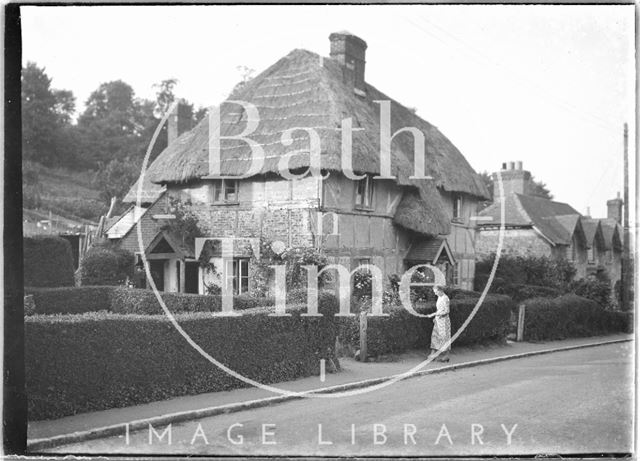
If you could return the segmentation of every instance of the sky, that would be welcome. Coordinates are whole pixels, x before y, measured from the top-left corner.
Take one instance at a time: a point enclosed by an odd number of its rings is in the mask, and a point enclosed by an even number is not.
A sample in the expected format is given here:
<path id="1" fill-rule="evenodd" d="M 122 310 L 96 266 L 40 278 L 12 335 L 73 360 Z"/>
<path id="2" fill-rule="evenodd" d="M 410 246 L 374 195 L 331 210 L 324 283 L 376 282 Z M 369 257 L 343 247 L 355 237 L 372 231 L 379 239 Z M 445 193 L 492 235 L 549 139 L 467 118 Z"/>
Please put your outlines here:
<path id="1" fill-rule="evenodd" d="M 438 127 L 458 148 L 476 171 L 496 171 L 504 161 L 522 161 L 525 169 L 547 184 L 557 200 L 566 202 L 585 215 L 588 206 L 593 217 L 606 217 L 606 202 L 623 189 L 623 123 L 629 123 L 630 181 L 631 197 L 635 197 L 635 112 L 634 5 L 550 6 L 457 5 L 211 6 L 110 6 L 22 7 L 23 64 L 30 60 L 45 68 L 54 88 L 73 90 L 80 112 L 89 94 L 104 82 L 121 79 L 133 87 L 138 97 L 155 99 L 153 84 L 168 78 L 178 78 L 176 94 L 200 107 L 221 103 L 241 77 L 240 65 L 260 72 L 297 47 L 329 56 L 329 33 L 345 29 L 367 41 L 365 80 L 418 113 L 421 117 Z"/>

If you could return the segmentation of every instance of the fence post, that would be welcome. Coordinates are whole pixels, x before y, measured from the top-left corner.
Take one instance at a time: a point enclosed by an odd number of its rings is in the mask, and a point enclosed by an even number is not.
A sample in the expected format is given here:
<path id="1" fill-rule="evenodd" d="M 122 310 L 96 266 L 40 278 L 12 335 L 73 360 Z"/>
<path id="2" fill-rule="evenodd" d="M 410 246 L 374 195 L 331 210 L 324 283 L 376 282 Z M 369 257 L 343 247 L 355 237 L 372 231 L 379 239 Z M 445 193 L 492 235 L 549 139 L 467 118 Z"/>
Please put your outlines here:
<path id="1" fill-rule="evenodd" d="M 516 341 L 523 341 L 524 337 L 524 330 L 525 310 L 525 306 L 526 305 L 522 304 L 518 306 L 518 315 L 517 332 Z"/>
<path id="2" fill-rule="evenodd" d="M 363 309 L 360 313 L 360 358 L 362 362 L 367 362 L 367 311 Z"/>

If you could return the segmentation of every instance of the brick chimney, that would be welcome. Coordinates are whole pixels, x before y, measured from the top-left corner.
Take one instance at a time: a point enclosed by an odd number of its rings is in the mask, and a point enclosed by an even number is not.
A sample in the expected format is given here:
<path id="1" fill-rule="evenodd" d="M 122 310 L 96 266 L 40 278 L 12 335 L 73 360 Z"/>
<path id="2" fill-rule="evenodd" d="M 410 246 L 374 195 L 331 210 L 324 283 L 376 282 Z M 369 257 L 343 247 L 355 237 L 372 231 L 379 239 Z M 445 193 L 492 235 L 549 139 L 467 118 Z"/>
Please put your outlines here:
<path id="1" fill-rule="evenodd" d="M 505 196 L 515 193 L 526 195 L 530 194 L 531 186 L 531 172 L 524 170 L 522 161 L 515 162 L 511 161 L 502 164 L 502 168 L 500 172 Z M 492 177 L 493 181 L 493 196 L 494 201 L 499 200 L 500 194 L 497 173 L 493 173 Z"/>
<path id="2" fill-rule="evenodd" d="M 330 34 L 330 57 L 340 62 L 344 67 L 344 77 L 345 83 L 353 87 L 355 93 L 364 96 L 366 91 L 364 75 L 365 75 L 365 58 L 367 45 L 365 41 L 347 31 L 343 31 Z"/>
<path id="3" fill-rule="evenodd" d="M 620 193 L 618 191 L 617 197 L 613 199 L 607 201 L 607 219 L 614 219 L 620 224 L 622 221 L 622 213 L 623 201 L 620 197 Z"/>
<path id="4" fill-rule="evenodd" d="M 178 103 L 173 112 L 169 117 L 167 121 L 167 145 L 171 144 L 182 134 L 192 128 L 192 112 L 187 104 L 181 102 Z"/>

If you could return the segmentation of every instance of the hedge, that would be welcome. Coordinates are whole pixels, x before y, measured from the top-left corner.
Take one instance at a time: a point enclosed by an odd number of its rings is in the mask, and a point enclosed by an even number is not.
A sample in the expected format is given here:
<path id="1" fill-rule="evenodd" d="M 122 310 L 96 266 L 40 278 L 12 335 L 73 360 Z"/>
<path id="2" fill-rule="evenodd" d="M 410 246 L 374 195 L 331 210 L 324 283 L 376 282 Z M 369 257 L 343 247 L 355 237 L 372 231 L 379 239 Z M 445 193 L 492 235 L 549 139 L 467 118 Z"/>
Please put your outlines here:
<path id="1" fill-rule="evenodd" d="M 433 320 L 414 316 L 401 306 L 384 307 L 390 317 L 369 317 L 367 325 L 367 350 L 369 356 L 403 352 L 410 349 L 429 347 L 433 324 Z M 515 304 L 509 297 L 498 295 L 488 295 L 470 323 L 453 344 L 458 345 L 466 345 L 493 341 L 504 342 L 508 334 L 511 311 Z M 477 299 L 462 296 L 450 300 L 450 316 L 453 335 L 466 320 L 477 303 Z M 359 349 L 359 319 L 355 317 L 339 319 L 340 328 L 339 337 L 341 342 Z M 435 302 L 430 302 L 415 308 L 418 313 L 425 314 L 435 311 Z"/>
<path id="2" fill-rule="evenodd" d="M 187 343 L 165 316 L 125 315 L 102 312 L 78 315 L 34 316 L 25 318 L 25 353 L 26 393 L 28 400 L 28 417 L 30 421 L 56 418 L 79 413 L 140 404 L 185 395 L 234 389 L 247 385 L 211 364 Z M 335 341 L 337 330 L 334 317 L 338 304 L 335 296 L 324 293 L 319 296 L 319 307 L 323 317 L 300 317 L 306 306 L 288 306 L 291 317 L 269 317 L 272 308 L 258 308 L 245 311 L 243 315 L 227 317 L 205 313 L 177 314 L 176 319 L 195 342 L 217 360 L 241 374 L 262 383 L 275 383 L 318 374 L 320 370 L 320 359 L 335 359 Z"/>
<path id="3" fill-rule="evenodd" d="M 498 288 L 496 292 L 507 295 L 517 302 L 523 301 L 529 299 L 541 297 L 546 297 L 555 298 L 565 293 L 560 289 L 549 286 L 545 286 L 522 284 L 505 283 L 505 284 Z"/>
<path id="4" fill-rule="evenodd" d="M 25 288 L 25 294 L 32 295 L 36 306 L 26 315 L 41 314 L 75 314 L 105 310 L 111 312 L 123 314 L 143 314 L 158 315 L 164 313 L 153 291 L 144 289 L 136 289 L 120 286 L 83 286 L 79 287 L 45 288 L 31 287 Z M 220 296 L 162 292 L 161 296 L 169 310 L 173 312 L 216 312 L 222 310 L 222 302 Z M 234 297 L 234 310 L 244 310 L 264 306 L 271 306 L 275 305 L 275 300 L 269 297 L 261 298 L 243 294 Z"/>
<path id="5" fill-rule="evenodd" d="M 120 285 L 124 283 L 127 278 L 132 279 L 135 265 L 135 258 L 132 252 L 126 250 L 103 247 L 94 247 L 88 251 L 82 259 L 79 271 L 80 285 Z"/>
<path id="6" fill-rule="evenodd" d="M 25 294 L 33 295 L 33 300 L 35 304 L 33 311 L 26 314 L 76 314 L 88 312 L 94 312 L 103 310 L 107 311 L 111 310 L 111 298 L 114 287 L 105 286 L 71 287 L 49 288 L 25 287 Z"/>
<path id="7" fill-rule="evenodd" d="M 72 250 L 69 241 L 61 237 L 55 236 L 36 236 L 23 238 L 24 285 L 35 287 L 57 287 L 74 285 L 74 266 Z"/>
<path id="8" fill-rule="evenodd" d="M 608 311 L 593 301 L 573 294 L 570 294 L 555 298 L 536 298 L 525 302 L 524 340 L 554 340 L 575 337 L 582 337 L 628 330 L 633 321 L 629 324 L 629 318 L 622 318 L 619 314 L 612 311 Z"/>

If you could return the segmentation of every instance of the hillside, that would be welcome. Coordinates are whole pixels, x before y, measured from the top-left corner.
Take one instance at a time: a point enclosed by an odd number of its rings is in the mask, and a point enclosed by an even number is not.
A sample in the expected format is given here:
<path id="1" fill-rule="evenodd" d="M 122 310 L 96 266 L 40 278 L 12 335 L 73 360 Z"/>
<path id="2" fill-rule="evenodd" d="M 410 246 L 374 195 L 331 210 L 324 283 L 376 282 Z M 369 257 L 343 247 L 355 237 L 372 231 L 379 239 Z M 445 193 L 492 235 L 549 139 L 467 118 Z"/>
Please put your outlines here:
<path id="1" fill-rule="evenodd" d="M 102 214 L 107 212 L 108 207 L 96 186 L 96 172 L 91 170 L 83 171 L 76 171 L 60 168 L 49 168 L 34 162 L 24 162 L 23 167 L 23 207 L 27 209 L 53 213 L 77 221 L 88 221 L 96 224 Z"/>

